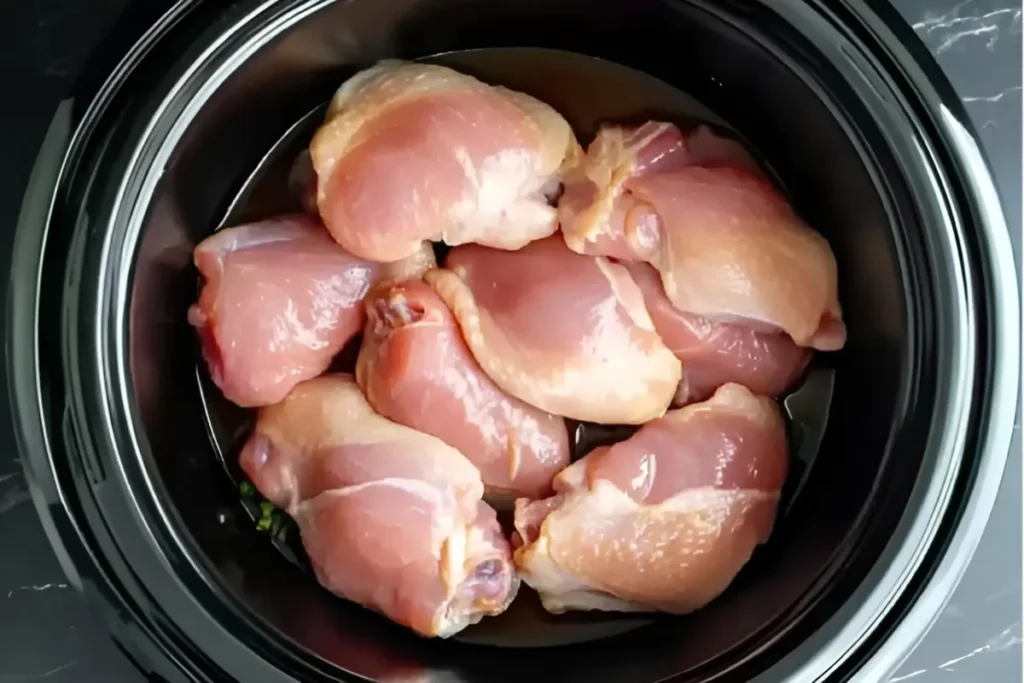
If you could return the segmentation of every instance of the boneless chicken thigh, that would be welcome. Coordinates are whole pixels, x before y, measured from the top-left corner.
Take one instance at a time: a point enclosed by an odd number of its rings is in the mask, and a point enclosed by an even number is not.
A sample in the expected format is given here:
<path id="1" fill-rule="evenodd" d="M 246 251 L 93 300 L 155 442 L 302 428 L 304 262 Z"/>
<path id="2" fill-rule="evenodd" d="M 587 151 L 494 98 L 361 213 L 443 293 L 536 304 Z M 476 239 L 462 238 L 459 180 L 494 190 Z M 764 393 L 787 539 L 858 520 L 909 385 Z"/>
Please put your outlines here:
<path id="1" fill-rule="evenodd" d="M 338 246 L 315 218 L 295 214 L 218 231 L 194 249 L 194 262 L 205 280 L 198 301 L 188 310 L 188 321 L 199 330 L 203 354 L 213 380 L 229 400 L 246 408 L 279 402 L 296 383 L 323 373 L 343 346 L 362 329 L 366 317 L 361 301 L 378 274 L 378 265 L 356 258 Z"/>
<path id="2" fill-rule="evenodd" d="M 525 94 L 489 85 L 443 66 L 387 60 L 352 77 L 336 93 L 325 120 L 311 142 L 310 152 L 317 179 L 317 203 L 327 228 L 339 243 L 356 255 L 385 263 L 407 257 L 421 240 L 442 240 L 451 245 L 473 242 L 503 249 L 516 249 L 557 230 L 557 215 L 549 200 L 559 188 L 561 167 L 579 155 L 579 147 L 566 120 L 549 106 Z"/>
<path id="3" fill-rule="evenodd" d="M 373 289 L 366 301 L 368 322 L 356 368 L 356 377 L 370 404 L 383 416 L 437 437 L 459 450 L 478 468 L 490 495 L 541 497 L 550 493 L 552 477 L 569 464 L 570 446 L 565 421 L 508 395 L 490 380 L 473 357 L 452 314 L 438 295 L 423 280 L 411 280 Z"/>
<path id="4" fill-rule="evenodd" d="M 810 360 L 812 351 L 795 343 L 789 336 L 779 332 L 763 332 L 733 323 L 722 323 L 679 311 L 668 300 L 657 272 L 648 263 L 624 263 L 643 294 L 647 308 L 655 328 L 665 343 L 682 362 L 683 374 L 673 405 L 680 406 L 710 398 L 718 387 L 731 382 L 741 384 L 756 393 L 776 398 L 788 389 L 799 379 Z"/>
<path id="5" fill-rule="evenodd" d="M 565 190 L 558 203 L 559 218 L 565 241 L 577 253 L 606 256 L 629 260 L 650 258 L 658 246 L 659 227 L 656 221 L 646 220 L 650 207 L 634 198 L 628 190 L 628 183 L 636 178 L 680 169 L 693 164 L 720 164 L 740 167 L 759 175 L 760 169 L 739 143 L 717 136 L 706 126 L 700 126 L 692 135 L 686 136 L 674 124 L 650 122 L 637 127 L 604 126 L 578 162 L 565 172 Z"/>
<path id="6" fill-rule="evenodd" d="M 565 470 L 555 479 L 556 496 L 539 501 L 517 500 L 515 516 L 515 559 L 522 580 L 539 592 L 545 608 L 554 613 L 577 609 L 687 613 L 702 607 L 726 589 L 757 545 L 766 541 L 773 526 L 779 494 L 787 472 L 787 446 L 783 422 L 775 403 L 736 384 L 725 384 L 708 401 L 672 411 L 644 426 L 630 440 L 598 448 Z"/>
<path id="7" fill-rule="evenodd" d="M 611 424 L 640 424 L 661 416 L 670 404 L 681 376 L 680 363 L 655 332 L 640 291 L 625 268 L 600 257 L 583 256 L 570 251 L 559 236 L 532 242 L 519 251 L 496 250 L 477 245 L 463 245 L 450 251 L 443 269 L 430 270 L 425 277 L 451 309 L 476 360 L 491 379 L 507 393 L 550 413 L 584 421 Z"/>
<path id="8" fill-rule="evenodd" d="M 607 127 L 599 133 L 581 164 L 568 175 L 560 207 L 561 226 L 567 243 L 576 252 L 650 262 L 660 273 L 667 297 L 678 310 L 715 321 L 737 323 L 762 332 L 786 332 L 798 345 L 833 351 L 844 346 L 846 333 L 838 300 L 836 260 L 826 240 L 803 223 L 788 203 L 736 143 L 719 137 L 703 126 L 687 137 L 670 124 L 649 123 L 634 129 Z"/>
<path id="9" fill-rule="evenodd" d="M 478 470 L 456 450 L 436 438 L 387 420 L 370 408 L 351 374 L 330 374 L 298 384 L 281 403 L 261 409 L 254 431 L 240 455 L 240 465 L 263 496 L 295 518 L 305 547 L 321 584 L 337 595 L 373 609 L 423 635 L 447 637 L 488 615 L 500 614 L 511 603 L 518 587 L 507 540 L 503 537 L 494 510 L 482 502 L 483 487 Z"/>
<path id="10" fill-rule="evenodd" d="M 398 261 L 380 264 L 377 280 L 377 284 L 392 283 L 421 278 L 425 272 L 437 266 L 436 258 L 432 243 L 424 239 L 418 246 L 412 254 Z"/>

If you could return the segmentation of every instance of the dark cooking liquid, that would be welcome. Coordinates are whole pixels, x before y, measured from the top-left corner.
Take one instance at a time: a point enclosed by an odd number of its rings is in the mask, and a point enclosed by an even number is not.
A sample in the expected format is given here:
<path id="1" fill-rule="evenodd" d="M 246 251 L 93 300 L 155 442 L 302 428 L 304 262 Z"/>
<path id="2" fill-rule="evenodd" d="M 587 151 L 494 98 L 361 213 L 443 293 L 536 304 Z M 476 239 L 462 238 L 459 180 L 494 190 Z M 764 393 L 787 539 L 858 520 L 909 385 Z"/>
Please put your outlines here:
<path id="1" fill-rule="evenodd" d="M 549 103 L 565 116 L 584 145 L 592 138 L 600 123 L 608 121 L 670 120 L 686 128 L 700 120 L 725 128 L 724 122 L 688 95 L 658 80 L 616 64 L 571 53 L 541 49 L 511 48 L 473 50 L 442 55 L 426 60 L 448 65 L 489 82 L 524 91 Z M 464 642 L 505 646 L 553 646 L 608 637 L 651 623 L 652 615 L 582 612 L 553 616 L 543 609 L 535 593 L 525 585 L 507 613 L 481 621 L 453 638 Z M 302 155 L 326 108 L 321 106 L 298 121 L 267 154 L 230 202 L 219 228 L 301 210 L 301 183 L 312 174 L 307 155 Z M 810 370 L 808 382 L 784 401 L 791 425 L 797 425 L 799 433 L 794 433 L 794 458 L 779 512 L 784 513 L 805 481 L 823 433 L 832 391 L 832 371 Z M 211 381 L 201 360 L 196 369 L 211 442 L 229 477 L 237 487 L 246 480 L 237 463 L 237 455 L 253 425 L 254 413 L 229 403 Z M 628 438 L 637 428 L 569 421 L 575 460 L 597 447 Z M 309 571 L 309 563 L 294 528 L 284 540 L 267 538 L 291 561 Z M 336 358 L 331 370 L 353 372 L 360 340 L 355 338 Z M 257 503 L 243 498 L 242 502 L 255 521 L 261 516 Z M 439 250 L 439 262 L 445 253 Z"/>

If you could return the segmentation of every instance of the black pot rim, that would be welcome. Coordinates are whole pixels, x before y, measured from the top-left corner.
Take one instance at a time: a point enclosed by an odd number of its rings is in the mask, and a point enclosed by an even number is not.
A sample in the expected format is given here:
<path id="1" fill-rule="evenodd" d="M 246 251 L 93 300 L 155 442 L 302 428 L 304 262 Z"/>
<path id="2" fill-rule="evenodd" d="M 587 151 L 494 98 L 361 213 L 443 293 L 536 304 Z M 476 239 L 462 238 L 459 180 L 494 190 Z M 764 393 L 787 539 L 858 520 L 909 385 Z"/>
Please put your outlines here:
<path id="1" fill-rule="evenodd" d="M 115 635 L 138 660 L 169 660 L 196 678 L 286 679 L 275 665 L 293 658 L 285 646 L 258 638 L 236 604 L 205 575 L 210 572 L 188 552 L 167 553 L 167 544 L 187 549 L 147 475 L 131 414 L 124 320 L 103 313 L 127 310 L 128 267 L 146 207 L 132 205 L 154 176 L 138 169 L 141 157 L 148 168 L 175 135 L 174 122 L 160 117 L 166 109 L 199 107 L 204 93 L 254 49 L 298 17 L 314 13 L 327 0 L 301 0 L 233 6 L 168 82 L 165 97 L 133 121 L 120 120 L 110 108 L 130 71 L 202 2 L 182 0 L 135 45 L 82 114 L 71 101 L 60 105 L 37 161 L 19 222 L 9 302 L 8 368 L 19 446 L 39 515 L 72 583 L 128 616 L 143 637 L 114 623 Z M 960 294 L 950 360 L 960 372 L 947 406 L 953 419 L 930 449 L 934 476 L 920 478 L 892 540 L 851 597 L 819 628 L 755 681 L 775 680 L 782 674 L 810 681 L 841 673 L 866 681 L 884 680 L 922 637 L 966 569 L 994 503 L 1014 421 L 1019 375 L 1019 311 L 1017 287 L 1006 225 L 978 140 L 952 87 L 911 30 L 886 3 L 784 1 L 771 4 L 782 19 L 805 27 L 813 22 L 823 39 L 817 47 L 864 81 L 858 86 L 892 130 L 907 132 L 906 144 L 894 143 L 921 172 L 933 195 L 953 219 L 938 238 L 959 265 L 951 285 Z M 96 201 L 112 210 L 74 228 L 69 267 L 99 277 L 98 290 L 63 295 L 61 325 L 72 329 L 62 348 L 43 347 L 41 263 L 52 222 L 69 219 L 59 209 L 73 194 L 71 184 L 93 185 L 80 177 L 89 154 L 106 153 L 113 136 L 99 127 L 100 120 L 134 143 L 119 162 L 129 171 L 115 193 Z M 53 397 L 47 378 L 55 371 L 81 379 L 67 397 Z M 323 661 L 303 657 L 308 674 L 327 676 Z M 115 472 L 96 451 L 121 452 Z M 83 239 L 102 235 L 103 249 L 86 252 Z M 237 654 L 251 648 L 263 658 L 240 663 Z M 74 327 L 97 319 L 105 323 L 83 331 Z M 182 86 L 187 82 L 202 82 L 194 92 Z M 912 148 L 910 140 L 925 140 L 925 148 Z M 130 509 L 131 521 L 118 518 Z"/>

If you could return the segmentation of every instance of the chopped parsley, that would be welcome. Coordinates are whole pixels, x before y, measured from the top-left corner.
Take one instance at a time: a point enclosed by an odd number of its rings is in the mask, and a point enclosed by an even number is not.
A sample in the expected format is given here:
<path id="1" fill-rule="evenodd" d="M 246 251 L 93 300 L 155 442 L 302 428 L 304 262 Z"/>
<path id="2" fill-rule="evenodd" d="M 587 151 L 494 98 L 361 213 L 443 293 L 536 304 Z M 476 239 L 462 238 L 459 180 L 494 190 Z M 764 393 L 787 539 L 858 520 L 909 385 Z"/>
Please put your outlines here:
<path id="1" fill-rule="evenodd" d="M 245 481 L 239 485 L 240 492 L 244 498 L 252 502 L 258 502 L 260 515 L 256 522 L 256 527 L 258 531 L 269 533 L 272 538 L 278 541 L 284 541 L 287 535 L 291 520 L 285 511 L 278 508 L 272 503 L 262 498 L 255 486 L 251 482 Z"/>

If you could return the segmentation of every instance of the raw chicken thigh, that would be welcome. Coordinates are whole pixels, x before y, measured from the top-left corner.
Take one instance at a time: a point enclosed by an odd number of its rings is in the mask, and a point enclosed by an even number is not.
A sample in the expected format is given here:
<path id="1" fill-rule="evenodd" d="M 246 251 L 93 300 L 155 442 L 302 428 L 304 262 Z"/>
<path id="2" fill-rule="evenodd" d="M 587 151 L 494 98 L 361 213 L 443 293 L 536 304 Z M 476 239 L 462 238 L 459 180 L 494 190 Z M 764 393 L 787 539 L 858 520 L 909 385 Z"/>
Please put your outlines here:
<path id="1" fill-rule="evenodd" d="M 565 421 L 504 393 L 484 373 L 472 355 L 450 310 L 437 294 L 420 279 L 375 289 L 365 301 L 369 319 L 356 368 L 357 381 L 374 409 L 386 418 L 435 436 L 462 452 L 478 469 L 489 494 L 540 497 L 551 493 L 551 478 L 569 464 L 570 446 Z"/>
<path id="2" fill-rule="evenodd" d="M 650 122 L 636 128 L 609 126 L 602 128 L 578 165 L 566 172 L 565 190 L 558 204 L 559 217 L 565 241 L 571 249 L 581 254 L 602 255 L 627 260 L 648 259 L 656 252 L 660 238 L 657 222 L 646 219 L 649 207 L 633 198 L 628 189 L 628 182 L 636 178 L 681 169 L 691 165 L 739 167 L 760 176 L 760 168 L 739 143 L 717 136 L 705 125 L 687 137 L 676 126 L 666 123 Z"/>
<path id="3" fill-rule="evenodd" d="M 316 219 L 297 214 L 221 230 L 197 245 L 193 259 L 205 281 L 197 303 L 190 308 L 187 319 L 200 333 L 204 355 L 212 378 L 228 400 L 246 408 L 279 402 L 297 382 L 322 374 L 342 347 L 361 330 L 366 319 L 361 301 L 377 275 L 378 265 L 356 258 L 338 246 Z"/>
<path id="4" fill-rule="evenodd" d="M 816 350 L 837 350 L 846 343 L 834 255 L 825 239 L 805 224 L 744 146 L 701 125 L 686 133 L 669 123 L 603 127 L 584 153 L 563 115 L 532 97 L 438 65 L 385 60 L 352 76 L 335 93 L 322 123 L 285 178 L 269 175 L 255 189 L 268 208 L 280 198 L 271 185 L 280 180 L 302 212 L 222 230 L 193 251 L 204 284 L 187 317 L 198 332 L 211 377 L 229 401 L 259 410 L 238 464 L 262 496 L 293 518 L 320 585 L 423 636 L 447 638 L 510 607 L 523 581 L 537 592 L 546 611 L 693 612 L 720 596 L 772 532 L 788 467 L 787 429 L 775 400 L 800 379 Z M 534 618 L 529 602 L 487 626 L 509 632 L 509 620 Z M 507 539 L 494 506 L 514 519 Z M 493 634 L 469 632 L 467 641 L 490 642 Z"/>
<path id="5" fill-rule="evenodd" d="M 436 438 L 389 421 L 373 411 L 351 375 L 333 373 L 298 384 L 281 403 L 261 409 L 254 432 L 240 455 L 240 464 L 262 495 L 296 519 L 304 544 L 321 584 L 337 595 L 373 609 L 423 635 L 447 637 L 486 616 L 505 611 L 520 585 L 512 567 L 508 542 L 503 538 L 494 510 L 481 501 L 483 487 L 478 471 L 462 454 Z"/>
<path id="6" fill-rule="evenodd" d="M 641 293 L 624 267 L 600 257 L 581 256 L 570 251 L 559 236 L 531 243 L 519 251 L 503 251 L 476 245 L 463 245 L 450 251 L 443 269 L 430 270 L 425 277 L 451 309 L 476 360 L 491 379 L 507 393 L 550 413 L 584 421 L 612 424 L 640 424 L 663 415 L 672 400 L 681 376 L 680 363 L 655 332 Z"/>
<path id="7" fill-rule="evenodd" d="M 660 272 L 668 298 L 678 310 L 715 321 L 737 323 L 762 332 L 785 332 L 799 345 L 824 350 L 837 350 L 845 344 L 846 333 L 838 300 L 836 261 L 826 240 L 803 223 L 784 198 L 736 143 L 719 138 L 704 126 L 688 137 L 669 124 L 648 123 L 634 130 L 613 127 L 602 130 L 588 149 L 584 162 L 568 176 L 559 208 L 561 225 L 567 245 L 576 252 L 649 262 Z"/>
<path id="8" fill-rule="evenodd" d="M 532 241 L 555 233 L 558 218 L 550 200 L 560 187 L 560 173 L 567 160 L 572 163 L 580 152 L 569 124 L 551 107 L 525 94 L 490 86 L 446 67 L 387 60 L 350 78 L 336 93 L 325 120 L 309 147 L 317 179 L 317 200 L 321 216 L 334 238 L 353 254 L 385 263 L 407 257 L 423 239 L 442 240 L 451 245 L 473 242 L 504 249 L 517 249 Z"/>
<path id="9" fill-rule="evenodd" d="M 775 403 L 736 384 L 725 384 L 709 401 L 677 410 L 645 425 L 630 440 L 597 449 L 559 474 L 555 481 L 556 497 L 538 501 L 517 500 L 515 558 L 522 580 L 539 592 L 545 608 L 554 613 L 575 609 L 688 613 L 707 604 L 725 590 L 757 546 L 767 540 L 773 526 L 778 499 L 787 471 L 787 446 L 783 422 Z"/>
<path id="10" fill-rule="evenodd" d="M 425 272 L 437 266 L 436 258 L 432 243 L 424 239 L 412 254 L 398 261 L 380 264 L 377 283 L 392 283 L 421 278 Z"/>
<path id="11" fill-rule="evenodd" d="M 715 322 L 699 316 L 680 312 L 668 300 L 657 272 L 650 265 L 641 263 L 626 263 L 627 268 L 642 292 L 655 329 L 665 343 L 682 362 L 683 374 L 673 405 L 680 406 L 710 398 L 718 387 L 731 382 L 741 384 L 757 394 L 776 397 L 791 387 L 800 377 L 810 360 L 813 351 L 797 345 L 787 334 L 762 332 L 736 324 Z"/>

